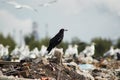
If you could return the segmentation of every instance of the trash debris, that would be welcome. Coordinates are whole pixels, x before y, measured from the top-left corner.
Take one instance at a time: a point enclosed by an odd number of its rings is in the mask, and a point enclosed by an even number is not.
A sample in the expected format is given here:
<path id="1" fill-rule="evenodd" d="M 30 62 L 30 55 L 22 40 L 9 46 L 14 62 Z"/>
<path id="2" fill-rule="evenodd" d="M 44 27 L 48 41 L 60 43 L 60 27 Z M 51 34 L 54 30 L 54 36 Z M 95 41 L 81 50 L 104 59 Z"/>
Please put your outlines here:
<path id="1" fill-rule="evenodd" d="M 91 64 L 80 64 L 77 66 L 79 66 L 81 70 L 91 70 L 95 69 L 95 66 Z"/>
<path id="2" fill-rule="evenodd" d="M 69 61 L 64 59 L 64 60 L 61 59 L 65 58 L 60 53 L 56 51 L 54 55 L 50 58 L 40 57 L 35 59 L 29 58 L 22 59 L 20 62 L 10 62 L 0 61 L 0 79 L 17 80 L 34 80 L 32 79 L 41 80 L 119 80 L 120 78 L 120 61 L 113 60 L 109 61 L 105 60 L 97 61 L 97 60 L 90 64 L 85 64 L 77 63 L 73 60 Z"/>

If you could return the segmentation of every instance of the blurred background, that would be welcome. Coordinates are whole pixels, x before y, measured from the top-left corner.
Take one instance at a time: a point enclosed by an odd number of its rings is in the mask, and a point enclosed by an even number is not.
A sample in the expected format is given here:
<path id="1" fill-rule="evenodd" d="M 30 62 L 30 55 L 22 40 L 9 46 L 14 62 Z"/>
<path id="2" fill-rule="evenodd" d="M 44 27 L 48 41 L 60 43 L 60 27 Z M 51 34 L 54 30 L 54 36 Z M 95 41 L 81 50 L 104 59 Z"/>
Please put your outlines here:
<path id="1" fill-rule="evenodd" d="M 63 47 L 65 51 L 68 46 L 68 44 L 77 44 L 79 52 L 83 50 L 84 49 L 86 45 L 88 45 L 92 42 L 96 42 L 95 49 L 95 56 L 100 56 L 109 49 L 112 45 L 118 48 L 120 48 L 120 4 L 119 6 L 120 1 L 118 0 L 0 0 L 0 44 L 3 44 L 4 46 L 8 45 L 10 46 L 9 51 L 10 52 L 14 49 L 17 44 L 18 46 L 25 45 L 29 45 L 30 50 L 35 49 L 33 48 L 38 47 L 38 49 L 41 49 L 41 45 L 49 46 L 48 45 L 49 39 L 52 37 L 62 28 L 68 29 L 68 30 L 65 34 L 63 41 L 58 47 Z"/>

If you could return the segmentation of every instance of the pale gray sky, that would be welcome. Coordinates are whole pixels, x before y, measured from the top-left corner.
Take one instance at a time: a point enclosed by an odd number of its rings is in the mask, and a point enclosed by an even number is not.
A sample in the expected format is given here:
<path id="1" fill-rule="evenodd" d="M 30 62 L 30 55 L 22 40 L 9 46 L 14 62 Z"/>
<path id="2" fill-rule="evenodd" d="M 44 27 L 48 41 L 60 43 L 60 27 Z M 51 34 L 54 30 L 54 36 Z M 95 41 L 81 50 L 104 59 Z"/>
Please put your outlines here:
<path id="1" fill-rule="evenodd" d="M 22 30 L 24 34 L 29 34 L 32 28 L 32 22 L 35 21 L 39 24 L 38 29 L 40 37 L 41 38 L 45 37 L 45 24 L 48 24 L 48 28 L 49 34 L 50 37 L 54 36 L 59 30 L 61 28 L 66 28 L 69 30 L 65 34 L 64 40 L 70 41 L 73 37 L 78 37 L 80 40 L 88 42 L 92 39 L 96 37 L 108 38 L 115 39 L 119 38 L 120 36 L 120 0 L 57 0 L 57 2 L 45 7 L 40 7 L 39 5 L 53 0 L 0 0 L 0 32 L 2 32 L 5 34 L 12 33 L 14 29 L 15 31 L 15 35 L 19 41 L 19 32 Z M 23 8 L 25 9 L 17 9 L 12 5 L 11 5 L 6 2 L 12 2 L 16 2 L 23 5 L 29 5 L 35 9 L 37 9 L 38 13 L 29 9 Z"/>

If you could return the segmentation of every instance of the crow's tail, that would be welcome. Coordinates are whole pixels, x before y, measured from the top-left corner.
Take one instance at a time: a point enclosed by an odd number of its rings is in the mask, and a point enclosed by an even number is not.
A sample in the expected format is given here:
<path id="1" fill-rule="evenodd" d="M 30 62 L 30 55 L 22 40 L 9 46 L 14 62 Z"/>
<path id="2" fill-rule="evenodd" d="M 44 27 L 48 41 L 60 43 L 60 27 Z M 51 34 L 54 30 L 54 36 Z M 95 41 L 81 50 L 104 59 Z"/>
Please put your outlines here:
<path id="1" fill-rule="evenodd" d="M 49 54 L 52 49 L 53 48 L 49 47 L 47 48 L 48 54 Z"/>

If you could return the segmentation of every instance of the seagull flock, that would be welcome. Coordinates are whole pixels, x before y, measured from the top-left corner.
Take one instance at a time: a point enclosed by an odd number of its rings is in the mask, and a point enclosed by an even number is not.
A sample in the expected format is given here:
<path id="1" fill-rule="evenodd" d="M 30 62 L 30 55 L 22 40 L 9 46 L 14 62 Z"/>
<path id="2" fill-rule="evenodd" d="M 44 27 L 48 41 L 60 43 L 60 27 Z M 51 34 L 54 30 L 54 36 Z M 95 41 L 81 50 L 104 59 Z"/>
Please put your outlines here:
<path id="1" fill-rule="evenodd" d="M 47 47 L 44 45 L 42 45 L 40 50 L 36 47 L 32 50 L 30 52 L 29 46 L 25 45 L 19 46 L 21 47 L 16 46 L 14 50 L 10 53 L 9 52 L 9 46 L 3 46 L 1 43 L 0 46 L 0 59 L 6 60 L 9 56 L 9 54 L 11 55 L 12 59 L 12 61 L 19 61 L 25 58 L 31 58 L 44 57 L 46 55 Z M 74 56 L 78 58 L 78 59 L 82 59 L 84 61 L 90 62 L 91 60 L 91 63 L 93 59 L 92 58 L 93 54 L 94 56 L 95 50 L 95 45 L 93 42 L 90 46 L 86 46 L 84 50 L 82 52 L 78 52 L 78 45 L 74 44 L 76 45 L 73 45 L 69 44 L 67 49 L 66 49 L 64 53 L 63 51 L 63 49 L 59 49 L 55 47 L 56 48 L 53 48 L 49 54 L 52 54 L 53 57 L 53 54 L 56 52 L 54 51 L 59 51 L 65 54 L 63 54 L 64 59 L 65 58 L 74 58 Z M 118 59 L 117 56 L 118 56 L 120 60 L 120 49 L 116 48 L 115 50 L 112 45 L 110 48 L 111 49 L 106 52 L 106 54 L 105 52 L 103 56 L 105 57 L 108 56 L 114 56 L 114 59 Z"/>
<path id="2" fill-rule="evenodd" d="M 24 8 L 38 12 L 37 11 L 37 9 L 35 9 L 28 5 L 23 5 L 18 3 L 14 1 L 10 1 L 5 3 L 12 5 L 17 9 L 23 9 Z"/>
<path id="3" fill-rule="evenodd" d="M 16 1 L 10 0 L 12 1 L 3 1 L 1 2 L 5 3 L 9 5 L 12 5 L 14 8 L 19 9 L 26 9 L 31 10 L 37 12 L 38 12 L 38 10 L 29 5 L 23 4 L 21 4 Z M 57 0 L 53 0 L 45 3 L 41 3 L 36 6 L 40 7 L 47 7 L 57 2 Z"/>

